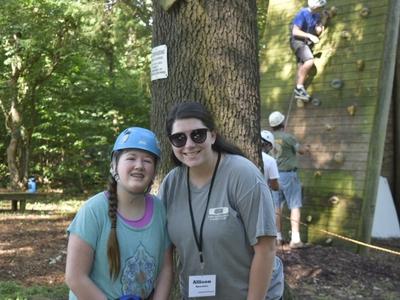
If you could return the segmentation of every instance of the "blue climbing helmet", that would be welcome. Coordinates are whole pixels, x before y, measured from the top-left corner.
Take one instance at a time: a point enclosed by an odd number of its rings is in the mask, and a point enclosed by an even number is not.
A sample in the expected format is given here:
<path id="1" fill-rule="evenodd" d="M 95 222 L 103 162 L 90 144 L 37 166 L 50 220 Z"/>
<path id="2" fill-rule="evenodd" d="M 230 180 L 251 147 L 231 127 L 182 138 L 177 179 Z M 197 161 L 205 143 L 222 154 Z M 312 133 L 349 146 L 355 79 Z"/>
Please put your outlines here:
<path id="1" fill-rule="evenodd" d="M 111 154 L 117 151 L 127 149 L 137 149 L 146 151 L 156 156 L 157 159 L 160 159 L 161 152 L 160 150 L 159 143 L 155 134 L 151 131 L 147 129 L 139 127 L 131 127 L 124 130 L 117 138 L 115 143 Z"/>

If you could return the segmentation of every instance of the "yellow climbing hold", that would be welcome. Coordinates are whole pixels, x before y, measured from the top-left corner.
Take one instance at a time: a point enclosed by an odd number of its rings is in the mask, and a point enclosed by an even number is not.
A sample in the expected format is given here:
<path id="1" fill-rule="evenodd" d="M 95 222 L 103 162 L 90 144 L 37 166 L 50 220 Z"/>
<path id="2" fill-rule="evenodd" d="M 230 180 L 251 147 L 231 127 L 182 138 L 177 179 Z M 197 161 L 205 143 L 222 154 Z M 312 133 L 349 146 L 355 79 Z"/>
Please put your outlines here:
<path id="1" fill-rule="evenodd" d="M 342 152 L 338 152 L 334 154 L 334 158 L 333 159 L 336 163 L 341 164 L 344 162 L 344 156 Z"/>
<path id="2" fill-rule="evenodd" d="M 368 7 L 364 6 L 361 10 L 360 12 L 360 16 L 365 18 L 366 16 L 367 18 L 370 13 L 370 9 Z"/>
<path id="3" fill-rule="evenodd" d="M 354 116 L 356 111 L 356 107 L 355 105 L 351 105 L 347 107 L 347 111 L 349 115 Z"/>
<path id="4" fill-rule="evenodd" d="M 365 62 L 361 59 L 360 59 L 356 61 L 357 68 L 359 71 L 363 71 L 365 66 Z"/>

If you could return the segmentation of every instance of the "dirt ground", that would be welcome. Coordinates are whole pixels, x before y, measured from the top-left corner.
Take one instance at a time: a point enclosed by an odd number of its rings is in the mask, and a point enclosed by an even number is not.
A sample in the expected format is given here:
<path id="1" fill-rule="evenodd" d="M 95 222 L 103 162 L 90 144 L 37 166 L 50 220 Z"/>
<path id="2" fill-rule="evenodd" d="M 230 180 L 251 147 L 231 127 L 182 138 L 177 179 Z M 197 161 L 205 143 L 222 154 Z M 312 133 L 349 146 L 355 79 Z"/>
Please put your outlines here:
<path id="1" fill-rule="evenodd" d="M 289 286 L 294 299 L 400 299 L 400 256 L 372 250 L 367 257 L 333 247 L 313 246 L 307 249 L 293 250 L 283 247 L 278 250 L 278 254 L 284 262 L 286 281 Z M 28 286 L 33 284 L 52 285 L 63 283 L 66 252 L 66 237 L 65 230 L 72 216 L 29 214 L 25 215 L 6 213 L 0 213 L 0 281 L 17 281 Z M 386 246 L 400 252 L 400 240 L 391 240 Z"/>

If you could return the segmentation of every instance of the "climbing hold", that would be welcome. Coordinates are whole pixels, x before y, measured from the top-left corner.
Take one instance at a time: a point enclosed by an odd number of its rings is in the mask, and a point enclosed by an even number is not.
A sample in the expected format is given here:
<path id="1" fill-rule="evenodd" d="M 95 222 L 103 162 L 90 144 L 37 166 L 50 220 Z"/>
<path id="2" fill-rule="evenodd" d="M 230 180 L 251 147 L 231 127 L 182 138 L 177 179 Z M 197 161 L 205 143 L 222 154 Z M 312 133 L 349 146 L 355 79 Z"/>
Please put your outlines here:
<path id="1" fill-rule="evenodd" d="M 325 127 L 327 131 L 331 131 L 331 130 L 335 129 L 335 126 L 334 126 L 330 124 L 325 124 Z"/>
<path id="2" fill-rule="evenodd" d="M 335 153 L 335 154 L 333 159 L 336 163 L 341 164 L 344 162 L 344 156 L 342 152 L 339 152 Z"/>
<path id="3" fill-rule="evenodd" d="M 349 40 L 351 36 L 349 32 L 344 30 L 344 31 L 341 32 L 341 37 L 344 39 Z"/>
<path id="4" fill-rule="evenodd" d="M 347 107 L 347 111 L 349 115 L 354 116 L 356 111 L 356 107 L 355 105 L 351 105 Z"/>
<path id="5" fill-rule="evenodd" d="M 365 62 L 361 59 L 360 59 L 356 61 L 357 68 L 359 71 L 363 71 L 365 66 Z"/>
<path id="6" fill-rule="evenodd" d="M 336 205 L 335 204 L 339 203 L 340 200 L 339 197 L 335 196 L 333 196 L 329 198 L 329 200 L 332 204 Z"/>
<path id="7" fill-rule="evenodd" d="M 325 240 L 325 244 L 330 245 L 331 245 L 333 241 L 332 238 L 328 238 Z"/>
<path id="8" fill-rule="evenodd" d="M 312 98 L 311 103 L 313 106 L 320 106 L 321 105 L 321 101 L 317 98 Z"/>
<path id="9" fill-rule="evenodd" d="M 335 6 L 331 6 L 333 7 L 330 7 L 329 11 L 330 15 L 330 17 L 332 17 L 336 16 L 337 12 L 337 8 Z"/>
<path id="10" fill-rule="evenodd" d="M 332 87 L 336 89 L 340 89 L 342 88 L 344 84 L 342 80 L 338 79 L 333 79 L 330 84 L 331 86 Z"/>
<path id="11" fill-rule="evenodd" d="M 308 223 L 311 223 L 312 220 L 312 216 L 310 215 L 308 215 L 306 219 Z"/>
<path id="12" fill-rule="evenodd" d="M 330 11 L 326 9 L 322 11 L 322 15 L 321 22 L 323 25 L 326 25 L 328 22 L 333 16 Z"/>
<path id="13" fill-rule="evenodd" d="M 296 101 L 297 107 L 302 108 L 304 107 L 304 103 L 301 99 L 297 99 L 297 103 Z"/>
<path id="14" fill-rule="evenodd" d="M 370 9 L 368 7 L 364 6 L 360 11 L 360 16 L 365 18 L 366 16 L 367 18 L 370 13 Z"/>
<path id="15" fill-rule="evenodd" d="M 316 171 L 314 174 L 315 177 L 321 177 L 321 172 L 320 171 Z"/>

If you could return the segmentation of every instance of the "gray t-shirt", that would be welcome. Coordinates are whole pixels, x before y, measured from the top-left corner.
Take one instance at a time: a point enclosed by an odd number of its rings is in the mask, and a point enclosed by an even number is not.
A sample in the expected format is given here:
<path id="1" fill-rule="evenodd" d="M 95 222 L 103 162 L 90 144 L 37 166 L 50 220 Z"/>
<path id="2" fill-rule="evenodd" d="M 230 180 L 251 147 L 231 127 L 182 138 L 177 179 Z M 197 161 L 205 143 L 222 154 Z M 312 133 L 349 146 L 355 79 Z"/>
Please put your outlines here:
<path id="1" fill-rule="evenodd" d="M 223 156 L 218 169 L 212 191 L 204 224 L 203 235 L 203 244 L 204 270 L 200 269 L 199 253 L 194 238 L 191 222 L 186 180 L 187 168 L 183 166 L 173 169 L 164 179 L 160 187 L 159 195 L 166 205 L 167 211 L 167 226 L 171 241 L 176 247 L 179 257 L 179 267 L 181 291 L 184 299 L 188 299 L 188 280 L 190 275 L 216 275 L 216 297 L 207 297 L 207 299 L 229 300 L 234 299 L 246 299 L 248 288 L 249 272 L 254 252 L 252 246 L 257 243 L 257 237 L 264 236 L 276 236 L 273 204 L 270 192 L 261 173 L 252 162 L 241 156 L 227 154 Z M 190 184 L 193 212 L 198 236 L 210 186 L 210 182 L 200 189 Z"/>

